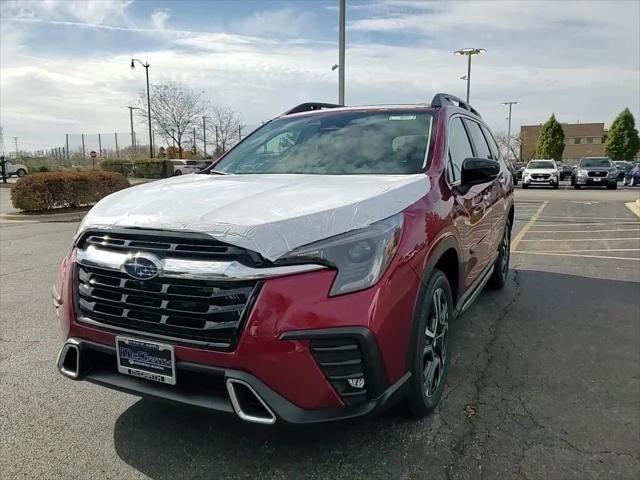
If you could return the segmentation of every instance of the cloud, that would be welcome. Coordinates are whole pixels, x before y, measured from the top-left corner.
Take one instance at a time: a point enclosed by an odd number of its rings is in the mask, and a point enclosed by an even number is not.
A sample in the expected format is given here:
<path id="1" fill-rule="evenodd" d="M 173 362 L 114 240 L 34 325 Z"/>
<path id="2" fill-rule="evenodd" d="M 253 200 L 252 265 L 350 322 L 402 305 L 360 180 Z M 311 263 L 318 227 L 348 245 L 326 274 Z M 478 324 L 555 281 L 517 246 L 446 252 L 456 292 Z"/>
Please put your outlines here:
<path id="1" fill-rule="evenodd" d="M 287 36 L 297 36 L 306 32 L 312 19 L 312 15 L 292 8 L 286 8 L 278 10 L 271 10 L 259 11 L 246 18 L 232 24 L 232 30 L 241 33 L 256 36 L 274 36 L 278 37 Z"/>
<path id="2" fill-rule="evenodd" d="M 170 17 L 170 9 L 156 9 L 151 15 L 151 22 L 154 28 L 158 30 L 164 30 L 166 27 L 166 23 Z"/>
<path id="3" fill-rule="evenodd" d="M 26 19 L 36 19 L 49 20 L 64 19 L 92 24 L 101 24 L 106 21 L 116 23 L 125 19 L 127 8 L 132 4 L 134 0 L 50 0 L 36 1 L 14 0 L 5 0 L 2 4 L 2 10 L 3 16 Z"/>

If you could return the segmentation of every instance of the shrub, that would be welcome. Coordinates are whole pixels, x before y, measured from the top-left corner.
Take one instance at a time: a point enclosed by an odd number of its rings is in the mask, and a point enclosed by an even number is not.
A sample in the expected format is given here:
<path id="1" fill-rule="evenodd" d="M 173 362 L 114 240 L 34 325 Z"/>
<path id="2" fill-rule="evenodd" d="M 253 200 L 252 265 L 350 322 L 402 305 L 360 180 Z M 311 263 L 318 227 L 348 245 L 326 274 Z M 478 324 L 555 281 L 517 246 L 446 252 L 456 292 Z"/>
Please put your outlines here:
<path id="1" fill-rule="evenodd" d="M 93 204 L 111 193 L 121 190 L 129 186 L 129 182 L 121 175 L 117 173 L 96 171 L 90 172 L 59 172 L 37 173 L 21 178 L 12 186 L 11 193 L 12 202 L 15 208 L 25 211 L 39 211 L 50 210 L 57 207 L 76 207 Z"/>
<path id="2" fill-rule="evenodd" d="M 40 172 L 49 172 L 49 168 L 45 165 L 43 165 L 37 170 Z"/>
<path id="3" fill-rule="evenodd" d="M 169 161 L 162 159 L 155 159 L 137 160 L 133 162 L 114 159 L 101 162 L 100 166 L 101 170 L 121 173 L 126 176 L 130 176 L 142 178 L 164 178 L 173 175 L 173 166 Z"/>

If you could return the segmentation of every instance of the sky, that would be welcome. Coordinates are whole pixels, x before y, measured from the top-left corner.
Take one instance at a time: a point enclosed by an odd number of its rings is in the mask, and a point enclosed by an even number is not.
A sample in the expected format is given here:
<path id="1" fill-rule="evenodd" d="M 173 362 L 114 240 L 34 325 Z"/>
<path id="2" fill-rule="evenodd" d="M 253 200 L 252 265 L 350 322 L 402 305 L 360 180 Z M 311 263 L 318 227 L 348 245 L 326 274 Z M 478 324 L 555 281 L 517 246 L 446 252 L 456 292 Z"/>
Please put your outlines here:
<path id="1" fill-rule="evenodd" d="M 172 1 L 140 0 L 46 0 L 37 2 L 4 0 L 0 2 L 0 120 L 7 149 L 14 149 L 13 137 L 18 137 L 20 149 L 33 150 L 64 146 L 65 133 L 129 132 L 128 106 L 145 86 L 144 69 L 129 69 L 132 56 L 149 63 L 151 83 L 176 81 L 202 92 L 212 102 L 232 108 L 247 126 L 256 125 L 304 101 L 337 102 L 338 76 L 330 67 L 338 62 L 338 0 L 194 0 Z M 640 0 L 605 1 L 507 1 L 347 0 L 346 25 L 346 104 L 428 103 L 437 91 L 465 96 L 466 59 L 451 52 L 466 47 L 486 48 L 487 54 L 472 58 L 471 102 L 496 133 L 507 130 L 505 101 L 520 101 L 513 109 L 513 125 L 544 123 L 553 112 L 560 122 L 603 122 L 608 126 L 622 109 L 629 107 L 638 120 L 640 113 Z M 136 129 L 145 130 L 141 119 L 136 119 Z"/>

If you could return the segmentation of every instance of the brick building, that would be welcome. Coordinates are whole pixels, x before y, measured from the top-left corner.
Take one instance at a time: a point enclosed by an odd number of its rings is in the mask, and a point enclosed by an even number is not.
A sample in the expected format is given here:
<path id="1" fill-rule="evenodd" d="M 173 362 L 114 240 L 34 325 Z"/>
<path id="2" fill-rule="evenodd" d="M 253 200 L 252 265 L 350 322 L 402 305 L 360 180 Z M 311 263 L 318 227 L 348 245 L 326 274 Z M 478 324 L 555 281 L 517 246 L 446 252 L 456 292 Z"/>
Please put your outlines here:
<path id="1" fill-rule="evenodd" d="M 565 136 L 565 146 L 562 157 L 563 161 L 569 164 L 573 164 L 578 159 L 585 156 L 605 156 L 605 144 L 607 130 L 604 129 L 604 123 L 585 123 L 571 124 L 563 123 L 562 126 Z M 535 157 L 535 152 L 538 136 L 543 125 L 531 125 L 529 126 L 521 126 L 521 157 L 523 161 L 527 161 Z"/>

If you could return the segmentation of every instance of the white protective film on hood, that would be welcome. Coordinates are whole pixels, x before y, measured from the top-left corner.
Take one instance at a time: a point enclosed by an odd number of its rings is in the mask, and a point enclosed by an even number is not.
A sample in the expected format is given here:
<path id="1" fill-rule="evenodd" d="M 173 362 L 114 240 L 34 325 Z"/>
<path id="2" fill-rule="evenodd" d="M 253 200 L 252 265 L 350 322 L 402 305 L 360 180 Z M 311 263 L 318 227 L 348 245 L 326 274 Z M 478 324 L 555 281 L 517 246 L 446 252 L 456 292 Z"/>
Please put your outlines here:
<path id="1" fill-rule="evenodd" d="M 400 212 L 424 196 L 430 188 L 428 177 L 424 174 L 404 175 L 306 175 L 278 174 L 246 175 L 211 175 L 201 174 L 177 177 L 153 182 L 119 191 L 101 200 L 87 215 L 80 226 L 79 233 L 88 228 L 124 228 L 129 227 L 206 233 L 223 242 L 258 252 L 265 258 L 274 261 L 290 251 L 304 245 L 352 230 L 362 228 Z"/>

